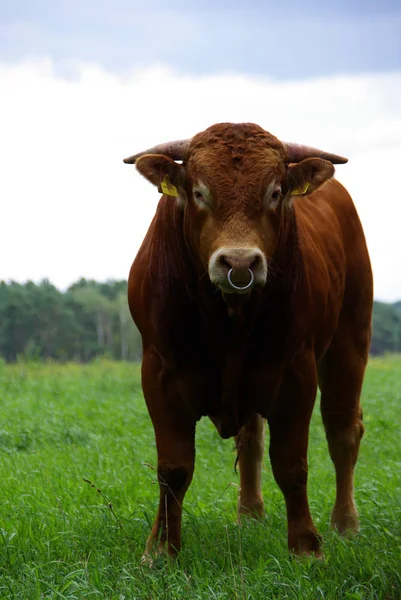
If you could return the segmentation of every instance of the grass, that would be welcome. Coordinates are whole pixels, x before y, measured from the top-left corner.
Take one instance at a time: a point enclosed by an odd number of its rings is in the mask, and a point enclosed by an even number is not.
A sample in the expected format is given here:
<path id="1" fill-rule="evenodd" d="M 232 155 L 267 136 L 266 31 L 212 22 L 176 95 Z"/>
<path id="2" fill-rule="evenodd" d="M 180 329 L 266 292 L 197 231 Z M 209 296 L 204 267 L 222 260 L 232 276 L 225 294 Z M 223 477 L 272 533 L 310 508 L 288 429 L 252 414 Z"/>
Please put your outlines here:
<path id="1" fill-rule="evenodd" d="M 312 515 L 325 540 L 325 561 L 290 559 L 287 552 L 284 501 L 272 477 L 267 457 L 265 463 L 264 492 L 268 516 L 263 522 L 236 525 L 235 512 L 239 479 L 233 469 L 235 457 L 232 441 L 222 441 L 208 420 L 200 421 L 197 433 L 197 460 L 194 480 L 186 496 L 183 529 L 183 551 L 177 562 L 162 561 L 152 569 L 140 566 L 140 558 L 155 514 L 158 495 L 155 472 L 156 457 L 152 427 L 141 392 L 138 365 L 100 362 L 85 366 L 38 364 L 0 365 L 1 414 L 0 433 L 0 598 L 43 599 L 235 599 L 385 599 L 401 599 L 401 490 L 400 475 L 401 357 L 371 360 L 366 377 L 363 398 L 366 433 L 362 443 L 356 478 L 356 497 L 361 516 L 362 532 L 355 541 L 346 541 L 330 531 L 328 524 L 334 497 L 334 473 L 328 454 L 318 409 L 314 414 L 311 429 L 309 457 L 309 492 Z"/>

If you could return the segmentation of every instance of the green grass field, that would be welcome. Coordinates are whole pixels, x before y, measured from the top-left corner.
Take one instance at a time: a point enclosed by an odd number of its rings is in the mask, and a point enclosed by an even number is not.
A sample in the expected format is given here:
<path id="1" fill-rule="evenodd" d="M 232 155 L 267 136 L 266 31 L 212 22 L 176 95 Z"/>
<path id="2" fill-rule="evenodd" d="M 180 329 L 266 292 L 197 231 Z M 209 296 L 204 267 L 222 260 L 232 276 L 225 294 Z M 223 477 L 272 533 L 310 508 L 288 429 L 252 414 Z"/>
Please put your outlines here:
<path id="1" fill-rule="evenodd" d="M 328 454 L 319 413 L 316 409 L 311 427 L 309 454 L 309 492 L 312 515 L 325 540 L 325 560 L 290 559 L 287 550 L 284 499 L 273 480 L 267 456 L 265 461 L 264 484 L 267 519 L 236 525 L 235 513 L 239 480 L 233 469 L 235 457 L 232 440 L 221 440 L 208 419 L 198 424 L 196 471 L 185 502 L 182 554 L 177 562 L 162 561 L 151 569 L 140 566 L 140 558 L 156 509 L 158 494 L 155 471 L 156 459 L 153 432 L 141 391 L 138 365 L 101 362 L 86 366 L 21 364 L 10 366 L 0 365 L 1 420 L 0 431 L 0 477 L 2 494 L 0 508 L 0 598 L 45 599 L 79 599 L 94 598 L 117 599 L 273 599 L 401 599 L 401 437 L 399 433 L 401 410 L 401 358 L 389 358 L 370 362 L 364 386 L 363 403 L 366 429 L 356 473 L 356 498 L 361 517 L 361 535 L 349 542 L 331 532 L 328 525 L 334 497 L 334 472 Z"/>

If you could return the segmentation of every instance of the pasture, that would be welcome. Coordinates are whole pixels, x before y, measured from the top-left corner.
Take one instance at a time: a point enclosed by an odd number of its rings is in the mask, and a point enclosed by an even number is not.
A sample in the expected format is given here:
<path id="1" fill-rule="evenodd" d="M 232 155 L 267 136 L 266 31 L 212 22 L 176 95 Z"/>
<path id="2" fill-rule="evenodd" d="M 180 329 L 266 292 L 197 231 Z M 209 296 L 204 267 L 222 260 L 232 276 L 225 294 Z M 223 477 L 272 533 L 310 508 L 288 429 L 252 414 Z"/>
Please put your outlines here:
<path id="1" fill-rule="evenodd" d="M 361 535 L 353 541 L 343 540 L 329 529 L 330 512 L 334 499 L 334 471 L 328 453 L 317 404 L 311 426 L 309 453 L 309 492 L 312 515 L 324 539 L 325 560 L 288 558 L 284 500 L 273 479 L 266 455 L 263 486 L 267 513 L 266 520 L 236 524 L 235 513 L 239 480 L 233 469 L 235 458 L 232 440 L 221 440 L 208 419 L 200 422 L 197 429 L 197 455 L 194 479 L 185 499 L 183 526 L 183 551 L 177 562 L 159 560 L 152 569 L 140 566 L 140 559 L 157 506 L 156 459 L 153 431 L 141 391 L 139 365 L 99 361 L 89 365 L 24 364 L 0 365 L 1 420 L 0 429 L 0 597 L 32 600 L 75 599 L 267 599 L 401 599 L 401 435 L 401 357 L 371 360 L 363 391 L 365 431 L 356 473 L 356 498 L 361 518 Z"/>

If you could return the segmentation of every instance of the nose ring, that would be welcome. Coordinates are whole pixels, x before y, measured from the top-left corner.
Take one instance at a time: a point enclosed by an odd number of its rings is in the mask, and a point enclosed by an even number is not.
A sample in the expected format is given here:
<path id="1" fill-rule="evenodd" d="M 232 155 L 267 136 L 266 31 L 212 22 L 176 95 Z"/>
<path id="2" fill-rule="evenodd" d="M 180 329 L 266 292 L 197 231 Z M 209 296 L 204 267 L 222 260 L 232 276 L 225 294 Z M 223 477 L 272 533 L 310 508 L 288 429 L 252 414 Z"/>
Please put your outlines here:
<path id="1" fill-rule="evenodd" d="M 243 291 L 248 289 L 253 285 L 254 281 L 254 274 L 252 270 L 248 268 L 248 271 L 250 275 L 250 282 L 244 286 L 239 286 L 233 283 L 231 276 L 232 274 L 233 268 L 232 268 L 228 271 L 227 278 L 229 283 L 232 288 Z"/>

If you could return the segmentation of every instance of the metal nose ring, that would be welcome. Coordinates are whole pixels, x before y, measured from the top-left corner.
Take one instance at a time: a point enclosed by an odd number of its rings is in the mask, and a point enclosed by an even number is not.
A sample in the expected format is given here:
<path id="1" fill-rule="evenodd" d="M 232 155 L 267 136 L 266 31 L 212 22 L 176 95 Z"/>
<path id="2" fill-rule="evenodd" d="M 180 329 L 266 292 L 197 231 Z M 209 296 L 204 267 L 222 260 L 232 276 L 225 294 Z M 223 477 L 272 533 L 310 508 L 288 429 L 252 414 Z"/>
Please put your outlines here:
<path id="1" fill-rule="evenodd" d="M 254 281 L 254 274 L 252 270 L 248 269 L 249 274 L 250 272 L 250 282 L 244 286 L 239 286 L 233 283 L 231 276 L 233 269 L 232 267 L 228 272 L 227 277 L 229 283 L 232 288 L 243 291 L 249 288 L 253 285 Z"/>

